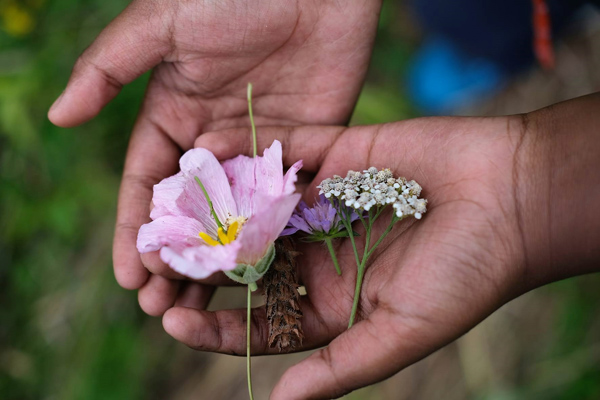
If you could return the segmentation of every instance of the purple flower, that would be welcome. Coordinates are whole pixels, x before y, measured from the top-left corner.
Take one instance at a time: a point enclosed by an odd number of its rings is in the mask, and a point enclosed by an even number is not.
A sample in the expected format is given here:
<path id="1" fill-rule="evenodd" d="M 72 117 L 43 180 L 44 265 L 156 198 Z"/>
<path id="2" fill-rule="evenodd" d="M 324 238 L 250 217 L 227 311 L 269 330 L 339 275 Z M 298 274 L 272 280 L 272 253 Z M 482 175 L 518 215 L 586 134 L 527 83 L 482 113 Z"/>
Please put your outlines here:
<path id="1" fill-rule="evenodd" d="M 336 236 L 345 229 L 337 210 L 340 205 L 336 202 L 337 207 L 334 207 L 331 202 L 322 195 L 321 195 L 311 208 L 303 201 L 301 201 L 291 217 L 286 227 L 281 234 L 281 236 L 290 235 L 295 233 L 301 231 L 313 236 L 314 240 L 321 240 L 325 237 L 331 237 Z M 360 217 L 349 208 L 346 209 L 351 212 L 350 219 L 351 223 Z M 346 208 L 343 204 L 342 207 Z"/>

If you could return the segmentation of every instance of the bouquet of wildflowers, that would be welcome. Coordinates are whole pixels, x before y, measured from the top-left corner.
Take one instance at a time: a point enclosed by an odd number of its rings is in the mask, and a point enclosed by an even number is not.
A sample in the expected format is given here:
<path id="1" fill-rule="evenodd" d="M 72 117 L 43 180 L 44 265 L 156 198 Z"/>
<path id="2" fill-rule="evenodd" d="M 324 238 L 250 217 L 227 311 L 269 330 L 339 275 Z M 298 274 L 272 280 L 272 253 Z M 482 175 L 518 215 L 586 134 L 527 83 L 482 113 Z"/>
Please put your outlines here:
<path id="1" fill-rule="evenodd" d="M 200 148 L 189 150 L 180 159 L 180 172 L 154 186 L 151 222 L 142 226 L 138 235 L 137 246 L 140 253 L 159 251 L 161 259 L 177 272 L 193 279 L 203 279 L 220 270 L 236 282 L 247 285 L 247 373 L 249 396 L 253 399 L 251 380 L 250 347 L 250 328 L 251 292 L 258 290 L 257 282 L 263 278 L 267 297 L 267 315 L 270 322 L 269 343 L 281 350 L 289 349 L 302 342 L 301 315 L 295 278 L 293 240 L 276 240 L 281 236 L 301 236 L 306 242 L 325 242 L 337 273 L 341 276 L 342 270 L 335 253 L 333 242 L 337 240 L 349 240 L 353 249 L 357 270 L 356 288 L 349 323 L 349 329 L 355 320 L 364 275 L 370 257 L 398 221 L 411 216 L 419 220 L 426 211 L 427 200 L 420 198 L 421 188 L 416 182 L 393 176 L 390 170 L 371 167 L 361 172 L 349 171 L 345 178 L 336 175 L 321 182 L 319 199 L 312 206 L 300 201 L 300 194 L 295 194 L 295 184 L 302 161 L 297 161 L 284 175 L 281 144 L 276 140 L 261 156 L 257 156 L 256 133 L 253 120 L 251 97 L 252 86 L 248 85 L 248 102 L 254 148 L 254 157 L 239 156 L 221 163 L 208 150 Z M 393 210 L 387 229 L 371 245 L 375 221 L 386 214 L 386 209 Z M 360 220 L 364 230 L 364 250 L 360 255 L 356 243 L 358 236 L 351 225 Z"/>

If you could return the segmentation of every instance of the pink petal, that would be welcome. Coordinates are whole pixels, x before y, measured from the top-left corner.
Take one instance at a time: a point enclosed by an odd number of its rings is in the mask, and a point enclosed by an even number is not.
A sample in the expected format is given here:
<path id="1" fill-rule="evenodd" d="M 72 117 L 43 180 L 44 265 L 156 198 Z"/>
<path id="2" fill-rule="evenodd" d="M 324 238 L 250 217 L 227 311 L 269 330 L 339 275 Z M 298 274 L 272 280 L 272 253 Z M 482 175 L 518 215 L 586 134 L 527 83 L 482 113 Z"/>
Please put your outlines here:
<path id="1" fill-rule="evenodd" d="M 302 160 L 299 160 L 290 167 L 286 173 L 283 179 L 283 183 L 282 194 L 287 195 L 291 194 L 295 192 L 295 184 L 297 180 L 297 172 L 302 168 L 303 164 Z"/>
<path id="2" fill-rule="evenodd" d="M 253 214 L 254 206 L 253 200 L 256 189 L 255 169 L 256 159 L 241 155 L 232 159 L 225 161 L 222 166 L 229 180 L 233 197 L 237 205 L 238 214 L 249 218 Z"/>
<path id="3" fill-rule="evenodd" d="M 177 215 L 186 216 L 183 212 L 177 205 L 177 200 L 183 192 L 185 185 L 185 178 L 184 173 L 180 172 L 175 175 L 164 179 L 158 184 L 154 185 L 153 192 L 153 196 L 152 200 L 154 207 L 149 215 L 153 220 L 166 215 Z"/>
<path id="4" fill-rule="evenodd" d="M 141 226 L 138 234 L 137 243 L 137 248 L 140 253 L 155 251 L 167 245 L 186 244 L 187 246 L 196 245 L 202 241 L 198 236 L 199 232 L 205 232 L 204 226 L 198 221 L 192 218 L 181 216 L 163 216 L 147 224 Z"/>
<path id="5" fill-rule="evenodd" d="M 184 190 L 177 200 L 177 205 L 186 215 L 201 221 L 210 235 L 215 237 L 217 232 L 217 225 L 212 216 L 206 199 L 195 177 L 200 179 L 207 191 L 219 220 L 223 223 L 230 217 L 238 216 L 237 207 L 233 197 L 227 177 L 221 165 L 210 151 L 200 148 L 196 148 L 185 153 L 180 160 L 181 170 L 185 176 Z"/>
<path id="6" fill-rule="evenodd" d="M 277 197 L 282 194 L 283 186 L 283 175 L 282 152 L 282 147 L 280 142 L 275 139 L 270 148 L 265 149 L 263 153 L 263 157 L 256 157 L 257 162 L 255 168 L 256 189 L 259 193 Z M 255 199 L 255 211 L 259 209 L 259 205 L 257 205 Z"/>
<path id="7" fill-rule="evenodd" d="M 238 207 L 239 216 L 251 217 L 260 207 L 257 203 L 255 194 L 260 193 L 267 196 L 278 197 L 284 194 L 291 194 L 295 191 L 296 174 L 302 165 L 301 160 L 293 165 L 283 178 L 282 152 L 281 143 L 275 140 L 269 149 L 265 149 L 262 157 L 251 158 L 244 156 L 239 156 L 223 163 L 223 167 L 230 183 L 233 196 Z"/>
<path id="8" fill-rule="evenodd" d="M 242 230 L 236 242 L 241 242 L 242 248 L 238 257 L 238 262 L 251 265 L 255 265 L 265 254 L 269 247 L 282 232 L 300 199 L 300 194 L 295 194 L 288 196 L 282 196 L 275 199 L 264 196 L 256 196 L 257 203 L 260 207 L 255 215 L 250 218 Z"/>
<path id="9" fill-rule="evenodd" d="M 236 269 L 237 264 L 236 260 L 241 244 L 235 241 L 227 245 L 209 246 L 202 245 L 193 247 L 177 246 L 167 246 L 162 248 L 160 254 L 162 260 L 179 273 L 193 279 L 203 279 L 218 271 L 224 271 Z"/>

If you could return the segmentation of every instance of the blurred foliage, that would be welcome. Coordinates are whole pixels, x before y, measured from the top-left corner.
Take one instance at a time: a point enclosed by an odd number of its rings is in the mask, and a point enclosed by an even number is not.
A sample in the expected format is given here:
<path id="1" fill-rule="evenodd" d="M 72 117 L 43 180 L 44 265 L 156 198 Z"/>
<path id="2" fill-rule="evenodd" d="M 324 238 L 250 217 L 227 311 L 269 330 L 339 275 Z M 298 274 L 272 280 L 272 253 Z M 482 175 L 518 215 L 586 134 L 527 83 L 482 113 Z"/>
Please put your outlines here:
<path id="1" fill-rule="evenodd" d="M 105 24 L 120 11 L 122 4 L 115 1 L 55 1 L 47 3 L 37 1 L 4 1 L 0 3 L 0 14 L 3 30 L 0 37 L 0 305 L 0 399 L 125 399 L 146 398 L 143 383 L 155 376 L 151 369 L 168 347 L 153 353 L 148 352 L 150 338 L 139 331 L 145 319 L 137 305 L 135 294 L 119 290 L 112 277 L 110 243 L 120 171 L 128 136 L 136 113 L 144 85 L 143 78 L 131 85 L 94 122 L 73 130 L 60 129 L 50 124 L 45 116 L 48 107 L 63 88 L 74 60 Z"/>
<path id="2" fill-rule="evenodd" d="M 134 399 L 165 398 L 168 386 L 173 384 L 172 350 L 176 343 L 160 331 L 160 324 L 141 313 L 134 293 L 121 290 L 114 281 L 111 265 L 111 240 L 119 180 L 127 141 L 148 77 L 144 77 L 129 85 L 94 121 L 76 129 L 60 129 L 47 122 L 46 110 L 63 88 L 76 57 L 125 5 L 116 0 L 26 0 L 0 0 L 0 399 Z M 555 299 L 556 316 L 550 330 L 528 355 L 542 365 L 533 371 L 525 367 L 502 393 L 474 393 L 475 398 L 500 399 L 600 399 L 599 334 L 600 297 L 598 276 L 562 282 L 543 289 L 544 296 Z M 368 82 L 361 96 L 353 120 L 354 124 L 379 123 L 417 116 L 402 90 L 402 76 L 415 42 L 405 11 L 397 3 L 386 2 Z M 377 398 L 376 389 L 366 388 L 348 398 Z"/>

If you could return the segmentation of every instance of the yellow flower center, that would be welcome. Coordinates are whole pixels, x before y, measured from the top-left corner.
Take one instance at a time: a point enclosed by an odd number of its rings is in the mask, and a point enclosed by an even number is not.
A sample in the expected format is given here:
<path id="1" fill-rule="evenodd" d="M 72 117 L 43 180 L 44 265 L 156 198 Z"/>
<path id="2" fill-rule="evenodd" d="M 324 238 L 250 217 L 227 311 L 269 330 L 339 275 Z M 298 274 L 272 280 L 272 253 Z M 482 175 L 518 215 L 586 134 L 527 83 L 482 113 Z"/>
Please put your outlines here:
<path id="1" fill-rule="evenodd" d="M 235 218 L 229 217 L 225 225 L 226 231 L 223 227 L 219 227 L 217 233 L 217 238 L 215 239 L 210 236 L 204 232 L 200 232 L 199 235 L 207 244 L 211 246 L 224 245 L 228 244 L 234 241 L 237 237 L 242 227 L 248 219 L 242 216 Z"/>

